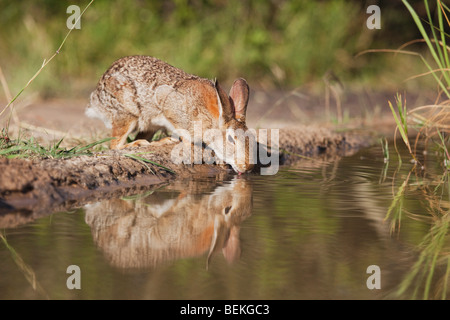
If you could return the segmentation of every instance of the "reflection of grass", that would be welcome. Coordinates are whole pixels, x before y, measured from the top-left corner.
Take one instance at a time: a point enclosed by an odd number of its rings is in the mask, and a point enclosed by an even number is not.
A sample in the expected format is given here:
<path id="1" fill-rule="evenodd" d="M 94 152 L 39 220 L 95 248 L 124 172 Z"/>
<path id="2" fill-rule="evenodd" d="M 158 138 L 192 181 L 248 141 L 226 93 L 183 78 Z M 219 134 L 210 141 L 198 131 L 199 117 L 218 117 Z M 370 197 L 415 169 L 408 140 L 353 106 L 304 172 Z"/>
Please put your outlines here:
<path id="1" fill-rule="evenodd" d="M 36 275 L 33 269 L 23 261 L 22 257 L 15 251 L 13 247 L 10 246 L 6 239 L 4 235 L 0 233 L 0 238 L 9 252 L 10 252 L 11 256 L 16 264 L 22 272 L 28 282 L 29 282 L 33 289 L 35 291 L 39 294 L 46 299 L 50 299 L 48 295 L 37 280 Z"/>
<path id="2" fill-rule="evenodd" d="M 407 185 L 407 180 L 405 180 L 399 188 L 397 192 L 394 196 L 394 198 L 389 208 L 388 209 L 385 219 L 390 219 L 391 223 L 391 232 L 395 231 L 400 226 L 403 210 L 404 196 L 405 192 L 405 188 Z"/>
<path id="3" fill-rule="evenodd" d="M 449 238 L 448 239 L 449 222 L 450 214 L 449 216 L 450 203 L 448 194 L 436 194 L 444 187 L 449 188 L 449 174 L 445 173 L 446 186 L 444 186 L 441 178 L 419 187 L 419 191 L 424 192 L 425 206 L 428 211 L 428 216 L 431 217 L 431 226 L 429 231 L 419 245 L 419 258 L 413 266 L 411 270 L 402 281 L 397 292 L 400 297 L 412 288 L 412 298 L 416 299 L 422 290 L 422 299 L 439 298 L 446 299 L 447 295 L 450 265 L 450 256 L 448 248 Z M 401 210 L 400 215 L 404 212 L 402 208 L 396 205 L 398 210 Z"/>
<path id="4" fill-rule="evenodd" d="M 386 215 L 385 220 L 389 221 L 391 226 L 391 232 L 400 232 L 401 223 L 407 220 L 418 221 L 430 227 L 416 248 L 418 255 L 417 261 L 413 265 L 411 269 L 405 276 L 394 294 L 398 297 L 403 297 L 427 299 L 446 299 L 448 295 L 448 287 L 450 268 L 450 239 L 448 235 L 450 218 L 450 173 L 446 171 L 441 176 L 431 177 L 418 177 L 415 165 L 394 194 L 393 199 Z M 421 208 L 425 208 L 426 212 L 418 214 L 408 211 L 405 199 L 410 198 L 415 194 L 420 199 L 424 199 Z"/>
<path id="5" fill-rule="evenodd" d="M 381 140 L 380 138 L 380 143 L 382 148 L 384 161 L 385 162 L 387 163 L 389 160 L 389 144 L 387 139 L 386 138 L 382 138 Z"/>

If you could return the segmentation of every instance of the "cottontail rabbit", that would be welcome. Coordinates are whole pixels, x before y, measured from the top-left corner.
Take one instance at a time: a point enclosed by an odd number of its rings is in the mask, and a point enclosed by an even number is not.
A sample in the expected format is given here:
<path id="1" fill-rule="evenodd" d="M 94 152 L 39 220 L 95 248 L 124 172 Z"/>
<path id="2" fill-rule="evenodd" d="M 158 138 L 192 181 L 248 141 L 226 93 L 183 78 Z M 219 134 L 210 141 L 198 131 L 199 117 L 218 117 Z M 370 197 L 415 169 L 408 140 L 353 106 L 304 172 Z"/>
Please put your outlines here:
<path id="1" fill-rule="evenodd" d="M 189 131 L 190 135 L 194 135 L 194 122 L 201 122 L 201 130 L 216 129 L 221 131 L 221 142 L 209 145 L 219 159 L 229 164 L 239 173 L 250 171 L 254 166 L 253 154 L 249 150 L 250 139 L 239 139 L 232 133 L 239 129 L 247 132 L 245 117 L 249 94 L 249 88 L 247 82 L 243 79 L 236 80 L 233 85 L 228 96 L 219 85 L 217 81 L 213 82 L 185 72 L 153 57 L 145 56 L 128 56 L 118 60 L 104 73 L 90 98 L 90 104 L 86 111 L 87 116 L 100 118 L 108 128 L 112 128 L 112 136 L 117 138 L 111 142 L 111 149 L 119 149 L 136 146 L 144 146 L 150 143 L 142 138 L 150 136 L 157 130 L 163 128 L 172 132 L 176 129 L 183 129 Z M 126 144 L 127 137 L 130 133 L 138 131 L 137 139 L 133 142 Z"/>

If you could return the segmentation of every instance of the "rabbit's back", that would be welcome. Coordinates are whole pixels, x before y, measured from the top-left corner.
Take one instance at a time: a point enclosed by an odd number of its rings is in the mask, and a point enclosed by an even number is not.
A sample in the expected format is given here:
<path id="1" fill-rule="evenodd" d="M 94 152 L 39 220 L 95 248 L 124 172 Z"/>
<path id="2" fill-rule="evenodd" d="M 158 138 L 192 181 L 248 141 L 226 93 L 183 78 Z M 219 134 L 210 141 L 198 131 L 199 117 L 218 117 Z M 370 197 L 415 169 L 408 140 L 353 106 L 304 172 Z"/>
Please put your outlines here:
<path id="1" fill-rule="evenodd" d="M 184 72 L 184 71 L 154 57 L 148 56 L 129 56 L 116 60 L 104 74 L 100 82 L 105 81 L 114 74 L 120 74 L 136 84 L 136 87 L 144 85 L 146 90 L 153 89 L 160 85 L 167 85 L 176 87 L 177 83 L 184 80 L 198 80 L 200 77 Z"/>
<path id="2" fill-rule="evenodd" d="M 193 80 L 206 80 L 194 75 L 189 74 L 156 58 L 148 56 L 128 56 L 115 61 L 103 75 L 100 80 L 94 93 L 102 100 L 106 100 L 112 96 L 126 107 L 131 102 L 138 104 L 147 105 L 153 101 L 154 94 L 158 87 L 163 86 L 167 86 L 175 89 L 180 86 L 186 81 Z M 110 101 L 101 101 L 105 104 Z"/>
<path id="3" fill-rule="evenodd" d="M 96 88 L 91 95 L 90 104 L 86 114 L 92 117 L 101 118 L 108 127 L 118 122 L 126 122 L 131 118 L 138 118 L 138 127 L 143 130 L 152 122 L 158 122 L 161 117 L 161 113 L 166 113 L 165 118 L 174 112 L 173 117 L 185 122 L 181 127 L 187 127 L 192 113 L 185 110 L 188 106 L 199 106 L 203 103 L 202 90 L 196 90 L 199 86 L 207 89 L 212 97 L 213 83 L 209 80 L 187 73 L 182 70 L 156 58 L 148 56 L 127 56 L 116 61 L 110 66 L 100 79 Z M 167 96 L 167 92 L 177 91 L 177 95 Z M 173 108 L 182 101 L 183 108 Z M 167 107 L 171 110 L 162 110 Z M 160 101 L 162 96 L 165 101 Z M 167 122 L 166 119 L 159 122 Z"/>

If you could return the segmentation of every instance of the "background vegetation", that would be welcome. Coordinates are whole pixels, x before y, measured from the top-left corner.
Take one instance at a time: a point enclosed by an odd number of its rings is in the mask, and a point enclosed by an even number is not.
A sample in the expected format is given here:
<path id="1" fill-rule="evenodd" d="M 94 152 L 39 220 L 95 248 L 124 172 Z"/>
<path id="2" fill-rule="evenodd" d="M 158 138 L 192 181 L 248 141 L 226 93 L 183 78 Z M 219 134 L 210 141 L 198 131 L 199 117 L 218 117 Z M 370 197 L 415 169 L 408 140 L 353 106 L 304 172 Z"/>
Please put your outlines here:
<path id="1" fill-rule="evenodd" d="M 258 1 L 254 0 L 225 0 L 115 1 L 96 0 L 83 16 L 80 29 L 73 32 L 61 52 L 39 77 L 30 90 L 38 91 L 42 97 L 57 96 L 71 97 L 90 91 L 106 68 L 116 59 L 124 55 L 145 54 L 158 57 L 189 72 L 212 78 L 217 77 L 226 81 L 238 76 L 244 76 L 255 86 L 266 88 L 288 88 L 321 83 L 326 71 L 332 71 L 343 81 L 357 85 L 368 85 L 376 89 L 394 86 L 409 76 L 423 71 L 417 57 L 395 57 L 391 54 L 367 54 L 354 59 L 357 53 L 370 48 L 398 48 L 402 43 L 421 37 L 401 1 L 354 1 L 332 0 L 325 1 L 289 0 Z M 14 96 L 42 64 L 44 58 L 50 57 L 56 50 L 67 32 L 66 21 L 69 16 L 66 10 L 69 5 L 78 4 L 82 10 L 90 1 L 63 0 L 24 0 L 19 2 L 0 0 L 0 66 Z M 372 3 L 381 7 L 382 30 L 369 30 L 366 26 L 367 8 Z M 423 1 L 410 1 L 416 10 L 423 13 Z M 409 84 L 417 88 L 421 84 Z"/>

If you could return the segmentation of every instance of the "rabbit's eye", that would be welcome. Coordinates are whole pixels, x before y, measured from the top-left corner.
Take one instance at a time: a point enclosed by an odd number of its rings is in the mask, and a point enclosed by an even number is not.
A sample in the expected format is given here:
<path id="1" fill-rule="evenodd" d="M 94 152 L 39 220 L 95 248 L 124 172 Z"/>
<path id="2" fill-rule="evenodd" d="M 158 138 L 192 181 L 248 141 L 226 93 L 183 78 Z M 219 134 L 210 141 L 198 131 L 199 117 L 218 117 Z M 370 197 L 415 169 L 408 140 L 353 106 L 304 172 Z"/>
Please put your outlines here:
<path id="1" fill-rule="evenodd" d="M 230 206 L 229 206 L 225 208 L 224 211 L 225 214 L 228 214 L 232 207 Z"/>
<path id="2" fill-rule="evenodd" d="M 230 135 L 228 135 L 228 141 L 234 144 L 235 141 L 234 140 L 232 136 Z"/>

